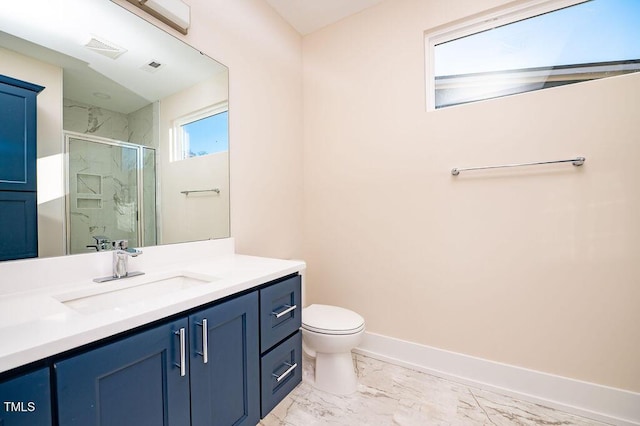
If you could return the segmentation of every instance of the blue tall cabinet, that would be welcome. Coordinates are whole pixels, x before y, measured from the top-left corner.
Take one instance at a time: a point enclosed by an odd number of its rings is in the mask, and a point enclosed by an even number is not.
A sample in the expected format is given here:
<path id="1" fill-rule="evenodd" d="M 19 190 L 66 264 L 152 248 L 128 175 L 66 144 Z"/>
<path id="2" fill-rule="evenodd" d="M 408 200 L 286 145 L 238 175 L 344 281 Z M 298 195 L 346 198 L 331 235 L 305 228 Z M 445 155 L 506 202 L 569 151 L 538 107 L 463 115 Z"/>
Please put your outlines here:
<path id="1" fill-rule="evenodd" d="M 37 237 L 37 208 L 36 193 L 37 189 L 36 174 L 37 154 L 36 156 L 37 131 L 36 118 L 37 112 L 36 97 L 45 87 L 0 75 L 0 260 L 7 260 L 34 257 L 38 256 Z"/>

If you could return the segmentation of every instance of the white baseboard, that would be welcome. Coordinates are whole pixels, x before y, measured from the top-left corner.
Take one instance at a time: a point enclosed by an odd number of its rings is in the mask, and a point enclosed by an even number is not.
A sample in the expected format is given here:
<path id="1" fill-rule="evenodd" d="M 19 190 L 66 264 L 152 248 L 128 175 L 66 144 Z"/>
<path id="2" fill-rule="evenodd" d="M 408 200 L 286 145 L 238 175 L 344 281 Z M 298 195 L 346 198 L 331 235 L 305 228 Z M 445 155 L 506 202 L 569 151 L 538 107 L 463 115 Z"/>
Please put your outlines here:
<path id="1" fill-rule="evenodd" d="M 640 394 L 628 391 L 500 363 L 431 347 L 372 333 L 366 332 L 362 344 L 354 352 L 460 383 L 514 397 L 599 421 L 620 426 L 640 426 Z"/>

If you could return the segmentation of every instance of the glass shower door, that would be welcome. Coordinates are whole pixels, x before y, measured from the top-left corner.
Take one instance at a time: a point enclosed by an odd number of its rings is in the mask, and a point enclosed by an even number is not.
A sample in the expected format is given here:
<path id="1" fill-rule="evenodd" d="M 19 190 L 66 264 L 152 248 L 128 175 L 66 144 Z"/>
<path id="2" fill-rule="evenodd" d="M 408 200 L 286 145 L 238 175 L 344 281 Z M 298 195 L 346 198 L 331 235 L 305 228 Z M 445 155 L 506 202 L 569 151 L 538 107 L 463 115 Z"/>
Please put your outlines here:
<path id="1" fill-rule="evenodd" d="M 138 209 L 138 148 L 120 144 L 94 141 L 80 137 L 68 137 L 68 178 L 69 192 L 68 201 L 67 244 L 69 254 L 82 253 L 96 249 L 86 247 L 95 244 L 94 237 L 105 237 L 110 240 L 126 239 L 132 247 L 140 246 Z"/>
<path id="2" fill-rule="evenodd" d="M 156 205 L 157 201 L 156 192 L 156 153 L 155 149 L 145 147 L 141 147 L 142 155 L 142 180 L 143 192 L 142 201 L 143 207 L 142 211 L 143 223 L 143 246 L 155 246 L 157 243 L 157 236 Z"/>

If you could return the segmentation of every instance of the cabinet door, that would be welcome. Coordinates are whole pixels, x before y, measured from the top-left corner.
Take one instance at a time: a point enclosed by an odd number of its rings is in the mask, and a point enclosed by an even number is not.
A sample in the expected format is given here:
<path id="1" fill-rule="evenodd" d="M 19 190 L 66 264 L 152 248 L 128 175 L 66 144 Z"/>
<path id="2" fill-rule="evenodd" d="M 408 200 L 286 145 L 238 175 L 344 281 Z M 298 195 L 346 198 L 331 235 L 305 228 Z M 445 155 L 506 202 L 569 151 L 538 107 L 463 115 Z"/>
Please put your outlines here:
<path id="1" fill-rule="evenodd" d="M 259 386 L 258 319 L 258 296 L 256 291 L 199 312 L 190 316 L 191 350 L 191 380 L 192 426 L 212 425 L 229 426 L 255 426 L 259 420 L 260 403 Z"/>
<path id="2" fill-rule="evenodd" d="M 44 368 L 36 371 L 1 381 L 0 382 L 0 422 L 0 426 L 52 426 L 49 368 Z"/>
<path id="3" fill-rule="evenodd" d="M 188 360 L 187 348 L 188 322 L 185 318 L 140 333 L 59 362 L 54 365 L 57 385 L 59 426 L 99 426 L 186 426 L 190 424 Z"/>
<path id="4" fill-rule="evenodd" d="M 35 85 L 6 77 L 0 75 L 0 120 L 2 124 L 0 128 L 0 190 L 36 191 L 36 97 L 38 92 L 44 88 Z"/>
<path id="5" fill-rule="evenodd" d="M 37 213 L 36 192 L 0 191 L 0 260 L 9 260 L 33 257 L 37 257 L 38 253 L 37 238 Z"/>

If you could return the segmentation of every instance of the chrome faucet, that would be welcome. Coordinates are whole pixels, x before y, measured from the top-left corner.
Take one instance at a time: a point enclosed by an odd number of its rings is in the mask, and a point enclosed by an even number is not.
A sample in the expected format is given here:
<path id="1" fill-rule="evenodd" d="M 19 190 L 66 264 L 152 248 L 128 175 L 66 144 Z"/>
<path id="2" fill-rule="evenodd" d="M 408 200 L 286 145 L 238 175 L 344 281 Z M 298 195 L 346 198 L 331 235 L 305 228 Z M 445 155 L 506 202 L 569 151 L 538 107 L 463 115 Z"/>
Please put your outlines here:
<path id="1" fill-rule="evenodd" d="M 141 250 L 133 248 L 128 248 L 128 240 L 117 240 L 113 242 L 114 250 L 112 264 L 113 268 L 113 272 L 112 276 L 94 279 L 93 281 L 99 283 L 142 275 L 145 273 L 140 271 L 130 272 L 128 270 L 128 257 L 136 257 L 142 253 Z"/>

